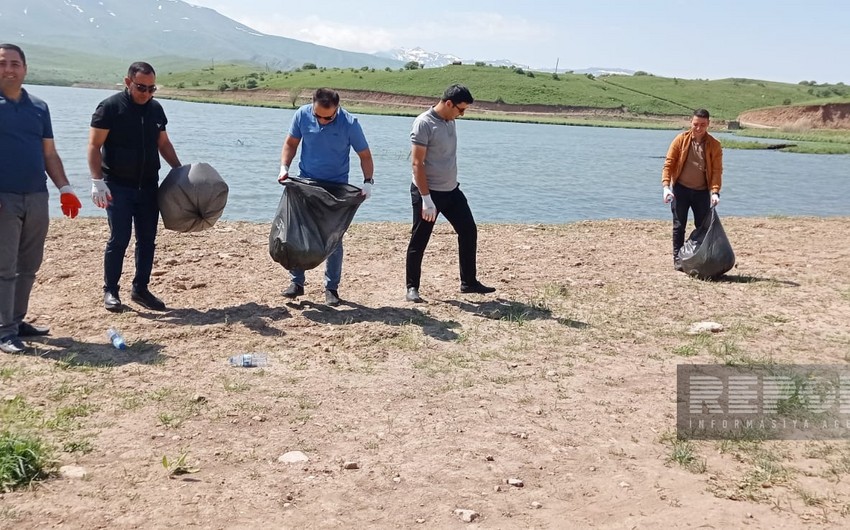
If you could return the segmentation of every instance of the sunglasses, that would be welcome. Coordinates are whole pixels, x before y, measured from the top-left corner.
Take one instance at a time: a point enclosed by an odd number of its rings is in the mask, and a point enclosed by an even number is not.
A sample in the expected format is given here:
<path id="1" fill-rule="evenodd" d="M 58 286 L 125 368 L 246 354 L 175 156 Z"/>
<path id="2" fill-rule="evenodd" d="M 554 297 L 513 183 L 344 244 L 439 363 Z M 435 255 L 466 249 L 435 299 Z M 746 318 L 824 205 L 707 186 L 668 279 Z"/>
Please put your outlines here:
<path id="1" fill-rule="evenodd" d="M 322 116 L 318 114 L 314 111 L 313 114 L 314 116 L 317 120 L 326 121 L 328 122 L 334 120 L 337 114 L 337 113 L 336 109 L 333 114 L 330 116 Z"/>
<path id="2" fill-rule="evenodd" d="M 152 94 L 157 91 L 157 85 L 147 85 L 133 82 L 132 83 L 139 92 L 144 93 L 150 92 Z"/>
<path id="3" fill-rule="evenodd" d="M 462 108 L 458 106 L 459 105 L 453 103 L 454 107 L 459 113 L 459 115 L 463 116 L 467 107 Z"/>

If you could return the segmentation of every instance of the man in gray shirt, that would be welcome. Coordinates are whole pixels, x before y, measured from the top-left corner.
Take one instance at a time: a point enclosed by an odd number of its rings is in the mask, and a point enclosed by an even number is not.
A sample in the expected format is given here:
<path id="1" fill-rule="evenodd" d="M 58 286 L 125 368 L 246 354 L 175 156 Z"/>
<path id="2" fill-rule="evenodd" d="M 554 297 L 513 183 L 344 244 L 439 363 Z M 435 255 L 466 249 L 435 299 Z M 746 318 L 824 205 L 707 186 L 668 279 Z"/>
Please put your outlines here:
<path id="1" fill-rule="evenodd" d="M 466 198 L 459 188 L 457 177 L 457 143 L 455 119 L 463 114 L 474 101 L 470 91 L 464 85 L 454 84 L 446 89 L 439 103 L 417 117 L 414 122 L 411 134 L 413 179 L 410 189 L 413 209 L 413 226 L 406 259 L 406 300 L 413 302 L 422 302 L 419 292 L 422 260 L 438 214 L 442 213 L 458 234 L 458 243 L 461 293 L 493 293 L 495 288 L 487 286 L 478 281 L 476 272 L 477 228 Z"/>

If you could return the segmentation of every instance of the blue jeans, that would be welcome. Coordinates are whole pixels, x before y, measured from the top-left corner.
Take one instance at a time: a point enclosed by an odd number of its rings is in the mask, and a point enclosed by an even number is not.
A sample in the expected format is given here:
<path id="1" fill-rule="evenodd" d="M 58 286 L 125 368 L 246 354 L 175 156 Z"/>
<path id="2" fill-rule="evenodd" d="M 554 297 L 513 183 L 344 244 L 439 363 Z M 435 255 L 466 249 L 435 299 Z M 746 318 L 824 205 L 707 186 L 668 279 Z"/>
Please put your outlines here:
<path id="1" fill-rule="evenodd" d="M 106 210 L 111 234 L 106 246 L 104 260 L 104 291 L 118 295 L 120 287 L 119 282 L 122 274 L 124 257 L 132 234 L 133 227 L 135 227 L 135 264 L 136 272 L 132 283 L 134 291 L 148 289 L 153 265 L 159 216 L 157 197 L 157 188 L 138 189 L 133 187 L 127 187 L 116 184 L 109 184 L 112 200 Z"/>
<path id="2" fill-rule="evenodd" d="M 326 259 L 325 266 L 325 288 L 329 290 L 337 290 L 341 280 L 343 257 L 343 245 L 341 240 L 339 245 L 330 256 Z M 289 271 L 292 282 L 302 286 L 305 284 L 305 270 L 293 269 Z"/>
<path id="3" fill-rule="evenodd" d="M 42 264 L 45 242 L 49 226 L 48 191 L 24 194 L 0 193 L 0 338 L 17 334 L 19 325 L 26 315 L 30 296 L 37 272 Z"/>

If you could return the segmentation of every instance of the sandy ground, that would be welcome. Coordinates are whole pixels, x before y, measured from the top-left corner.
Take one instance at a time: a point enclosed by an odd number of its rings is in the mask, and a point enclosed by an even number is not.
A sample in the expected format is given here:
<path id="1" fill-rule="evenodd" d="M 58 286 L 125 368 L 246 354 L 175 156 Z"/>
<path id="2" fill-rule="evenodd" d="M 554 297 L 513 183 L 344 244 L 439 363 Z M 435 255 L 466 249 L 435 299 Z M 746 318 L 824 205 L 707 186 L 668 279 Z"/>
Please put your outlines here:
<path id="1" fill-rule="evenodd" d="M 752 528 L 847 527 L 850 514 L 850 445 L 845 441 L 675 442 L 676 366 L 681 363 L 847 363 L 850 357 L 850 218 L 724 218 L 739 264 L 721 282 L 703 282 L 673 271 L 669 254 L 670 222 L 613 220 L 562 225 L 480 225 L 480 279 L 499 288 L 494 296 L 459 294 L 455 238 L 448 224 L 439 224 L 426 255 L 421 292 L 427 304 L 405 303 L 403 269 L 408 227 L 400 224 L 354 224 L 347 237 L 341 307 L 324 306 L 320 271 L 309 271 L 306 296 L 292 304 L 281 297 L 287 274 L 267 255 L 269 225 L 225 221 L 196 235 L 161 231 L 152 289 L 169 304 L 166 313 L 149 312 L 129 301 L 130 258 L 125 266 L 124 313 L 110 314 L 101 307 L 102 249 L 108 234 L 105 219 L 53 220 L 45 260 L 32 297 L 30 319 L 52 326 L 52 336 L 34 341 L 31 355 L 0 355 L 0 416 L 5 428 L 38 434 L 56 448 L 57 466 L 79 466 L 30 489 L 0 494 L 0 528 Z M 271 364 L 265 369 L 232 368 L 227 356 L 247 352 L 266 352 Z M 691 323 L 708 320 L 723 324 L 724 331 L 707 336 L 687 335 Z M 131 347 L 119 352 L 106 343 L 105 330 L 113 325 L 122 331 Z M 288 464 L 278 458 L 290 451 L 303 451 L 308 461 Z M 179 458 L 194 473 L 174 474 Z M 673 459 L 674 449 L 691 451 L 689 458 Z M 474 510 L 468 524 L 456 509 Z"/>

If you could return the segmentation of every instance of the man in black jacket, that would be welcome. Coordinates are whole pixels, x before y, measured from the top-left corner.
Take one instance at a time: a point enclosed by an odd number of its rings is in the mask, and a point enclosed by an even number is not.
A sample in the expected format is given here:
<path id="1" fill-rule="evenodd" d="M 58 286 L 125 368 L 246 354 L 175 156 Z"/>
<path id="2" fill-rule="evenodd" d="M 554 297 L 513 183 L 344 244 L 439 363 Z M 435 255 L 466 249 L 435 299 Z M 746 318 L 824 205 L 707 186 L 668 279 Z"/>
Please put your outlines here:
<path id="1" fill-rule="evenodd" d="M 93 114 L 88 147 L 88 163 L 92 178 L 92 199 L 96 206 L 106 209 L 111 233 L 105 249 L 104 266 L 104 307 L 110 311 L 120 311 L 122 307 L 118 292 L 124 257 L 134 225 L 136 230 L 135 261 L 136 273 L 132 283 L 131 299 L 148 309 L 162 311 L 166 305 L 148 289 L 153 265 L 159 214 L 157 196 L 161 155 L 173 169 L 182 165 L 166 132 L 167 119 L 161 106 L 154 98 L 156 75 L 152 66 L 144 62 L 135 62 L 129 67 L 124 90 L 102 101 Z"/>

